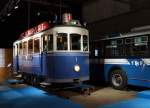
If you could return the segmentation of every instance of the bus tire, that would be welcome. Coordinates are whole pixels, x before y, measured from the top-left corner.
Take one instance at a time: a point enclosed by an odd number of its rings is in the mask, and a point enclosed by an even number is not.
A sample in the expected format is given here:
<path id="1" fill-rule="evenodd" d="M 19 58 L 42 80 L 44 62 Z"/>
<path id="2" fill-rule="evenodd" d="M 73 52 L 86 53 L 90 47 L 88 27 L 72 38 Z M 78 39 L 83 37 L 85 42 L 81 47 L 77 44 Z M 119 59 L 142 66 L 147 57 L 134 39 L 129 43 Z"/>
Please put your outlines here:
<path id="1" fill-rule="evenodd" d="M 119 69 L 112 71 L 110 75 L 110 82 L 112 87 L 116 89 L 121 90 L 125 88 L 127 84 L 127 76 L 125 72 L 120 69 Z"/>

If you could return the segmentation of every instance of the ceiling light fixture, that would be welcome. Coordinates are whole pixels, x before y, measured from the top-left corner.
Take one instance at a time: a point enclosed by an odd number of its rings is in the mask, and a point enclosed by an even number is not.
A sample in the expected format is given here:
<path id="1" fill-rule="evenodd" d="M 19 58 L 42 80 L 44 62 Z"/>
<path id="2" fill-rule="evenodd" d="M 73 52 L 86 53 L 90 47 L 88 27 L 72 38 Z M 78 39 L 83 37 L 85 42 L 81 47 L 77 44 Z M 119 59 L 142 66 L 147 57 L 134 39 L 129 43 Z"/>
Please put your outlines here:
<path id="1" fill-rule="evenodd" d="M 12 14 L 8 13 L 7 16 L 10 16 Z"/>
<path id="2" fill-rule="evenodd" d="M 14 9 L 18 9 L 18 5 L 14 7 Z"/>

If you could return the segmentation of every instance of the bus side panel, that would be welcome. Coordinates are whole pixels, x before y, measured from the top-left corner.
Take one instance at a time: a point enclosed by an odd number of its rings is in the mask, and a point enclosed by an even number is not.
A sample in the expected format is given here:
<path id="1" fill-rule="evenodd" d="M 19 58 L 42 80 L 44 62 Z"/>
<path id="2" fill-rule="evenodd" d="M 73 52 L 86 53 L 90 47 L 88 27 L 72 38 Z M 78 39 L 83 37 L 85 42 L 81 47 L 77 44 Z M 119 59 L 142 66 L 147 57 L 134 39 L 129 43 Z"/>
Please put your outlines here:
<path id="1" fill-rule="evenodd" d="M 124 73 L 125 71 L 128 79 L 128 84 L 131 85 L 142 86 L 146 87 L 150 87 L 150 75 L 149 70 L 150 66 L 148 65 L 143 66 L 145 67 L 141 66 L 137 66 L 133 64 L 125 65 L 126 64 L 117 65 L 119 64 L 112 65 L 114 64 L 105 64 L 104 67 L 105 71 L 104 69 L 105 76 L 105 80 L 108 81 L 109 81 L 109 72 L 111 72 L 111 69 L 117 67 L 118 67 L 124 71 Z M 138 59 L 134 60 L 134 61 L 138 61 L 136 60 Z"/>
<path id="2" fill-rule="evenodd" d="M 129 65 L 123 64 L 119 65 L 121 64 L 104 64 L 104 73 L 105 81 L 109 81 L 109 76 L 113 69 L 120 69 L 125 72 L 128 78 L 131 77 L 131 74 L 129 73 L 133 72 L 132 67 Z"/>

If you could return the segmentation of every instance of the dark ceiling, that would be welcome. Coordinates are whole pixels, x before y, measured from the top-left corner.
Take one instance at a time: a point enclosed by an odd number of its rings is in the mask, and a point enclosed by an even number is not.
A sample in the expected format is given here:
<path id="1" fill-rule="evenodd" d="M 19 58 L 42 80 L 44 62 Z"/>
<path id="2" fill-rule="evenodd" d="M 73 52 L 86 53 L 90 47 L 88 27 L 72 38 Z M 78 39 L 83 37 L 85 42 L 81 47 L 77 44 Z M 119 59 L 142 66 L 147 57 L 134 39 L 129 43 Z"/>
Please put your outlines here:
<path id="1" fill-rule="evenodd" d="M 1 48 L 12 47 L 12 43 L 19 38 L 20 34 L 28 29 L 33 27 L 39 24 L 44 21 L 50 21 L 52 22 L 56 17 L 53 16 L 57 16 L 59 22 L 61 19 L 62 14 L 66 12 L 72 13 L 73 19 L 77 19 L 81 21 L 82 21 L 82 5 L 85 3 L 93 2 L 95 0 L 0 0 L 0 24 L 1 36 L 3 39 L 4 40 L 1 39 L 0 46 Z M 113 0 L 118 2 L 123 3 L 130 5 L 131 9 L 136 10 L 136 9 L 140 9 L 144 7 L 148 7 L 149 9 L 150 0 Z M 1 43 L 4 42 L 5 42 L 5 44 Z"/>
<path id="2" fill-rule="evenodd" d="M 82 4 L 91 0 L 0 0 L 0 24 L 1 34 L 4 34 L 3 39 L 6 44 L 0 44 L 0 47 L 12 47 L 12 43 L 16 40 L 17 40 L 20 34 L 30 28 L 31 28 L 44 21 L 52 21 L 56 18 L 54 16 L 58 15 L 57 16 L 59 21 L 61 18 L 62 13 L 68 12 L 73 13 L 72 15 L 74 19 L 78 19 L 80 20 L 82 19 L 81 14 L 81 10 Z"/>

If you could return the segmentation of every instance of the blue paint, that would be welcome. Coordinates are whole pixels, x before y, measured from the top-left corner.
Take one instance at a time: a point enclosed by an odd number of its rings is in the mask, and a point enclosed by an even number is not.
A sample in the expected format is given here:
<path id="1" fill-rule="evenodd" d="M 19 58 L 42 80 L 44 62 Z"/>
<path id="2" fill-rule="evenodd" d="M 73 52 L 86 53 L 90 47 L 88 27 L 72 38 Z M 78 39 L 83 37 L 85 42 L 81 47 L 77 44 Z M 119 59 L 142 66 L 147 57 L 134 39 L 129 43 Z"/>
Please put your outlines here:
<path id="1" fill-rule="evenodd" d="M 148 99 L 150 100 L 150 91 L 148 90 L 147 90 L 137 93 L 136 97 Z"/>
<path id="2" fill-rule="evenodd" d="M 148 99 L 138 98 L 134 98 L 136 99 L 126 100 L 128 101 L 123 101 L 113 104 L 103 106 L 97 107 L 100 108 L 150 108 L 150 100 Z"/>
<path id="3" fill-rule="evenodd" d="M 149 90 L 145 90 L 147 91 L 144 91 L 137 93 L 136 97 L 133 99 L 127 100 L 112 104 L 108 105 L 106 105 L 98 107 L 99 108 L 150 108 L 150 91 Z"/>
<path id="4" fill-rule="evenodd" d="M 109 81 L 109 72 L 111 72 L 111 69 L 115 67 L 117 67 L 121 69 L 126 73 L 128 80 L 128 84 L 131 85 L 142 86 L 146 87 L 150 87 L 150 84 L 148 80 L 150 80 L 150 74 L 149 69 L 150 71 L 150 65 L 148 65 L 144 64 L 143 60 L 138 58 L 136 59 L 127 59 L 129 63 L 130 64 L 104 64 L 104 76 L 106 81 Z"/>
<path id="5" fill-rule="evenodd" d="M 2 92 L 1 90 L 0 95 L 0 107 L 3 108 L 83 108 L 83 107 L 68 100 L 57 97 L 53 95 L 47 95 L 45 94 L 46 92 L 29 86 L 28 88 L 27 86 L 25 87 L 13 88 L 9 90 L 4 91 Z"/>
<path id="6" fill-rule="evenodd" d="M 28 57 L 24 56 L 20 57 L 18 61 L 20 61 L 19 67 L 21 72 L 26 72 L 24 73 L 32 74 L 40 76 L 42 76 L 51 80 L 51 82 L 60 82 L 63 80 L 66 82 L 73 82 L 73 79 L 80 79 L 80 78 L 85 80 L 89 80 L 89 57 L 88 53 L 78 52 L 58 52 L 46 53 L 44 52 L 40 54 L 35 54 L 27 56 Z M 80 72 L 75 72 L 74 70 L 74 66 L 76 65 L 80 65 Z"/>
<path id="7" fill-rule="evenodd" d="M 88 77 L 89 75 L 89 70 L 88 55 L 87 55 L 80 53 L 56 53 L 52 54 L 49 54 L 46 59 L 47 59 L 46 64 L 47 62 L 47 68 L 42 68 L 44 69 L 48 69 L 44 71 L 47 71 L 48 77 L 52 79 L 55 79 L 55 81 L 59 80 L 63 80 L 63 79 L 67 80 L 68 79 L 72 79 L 72 80 L 76 78 Z M 81 68 L 80 72 L 76 72 L 74 71 L 74 67 L 76 64 L 80 65 L 80 70 Z"/>

